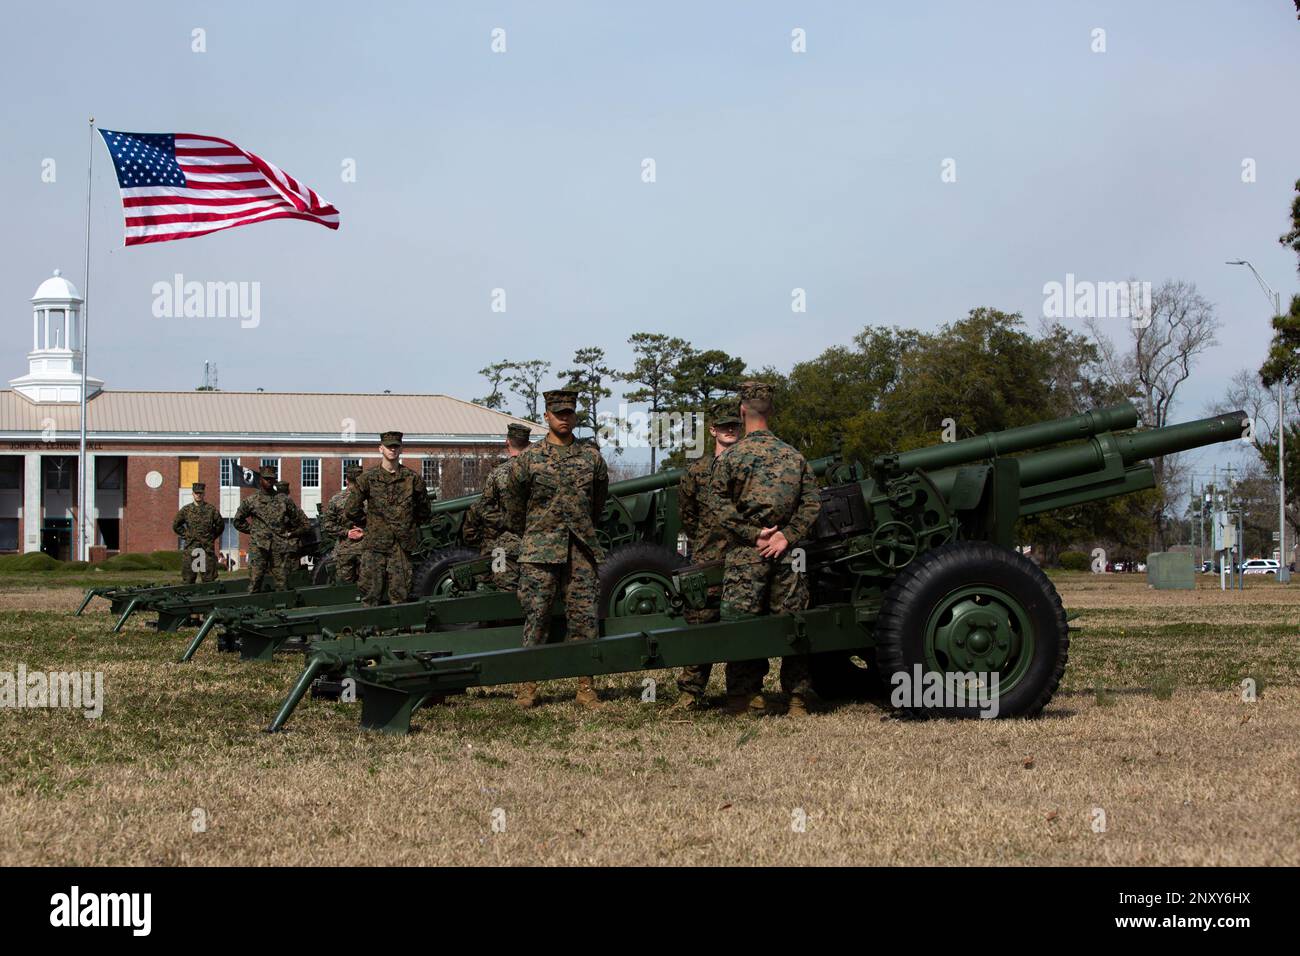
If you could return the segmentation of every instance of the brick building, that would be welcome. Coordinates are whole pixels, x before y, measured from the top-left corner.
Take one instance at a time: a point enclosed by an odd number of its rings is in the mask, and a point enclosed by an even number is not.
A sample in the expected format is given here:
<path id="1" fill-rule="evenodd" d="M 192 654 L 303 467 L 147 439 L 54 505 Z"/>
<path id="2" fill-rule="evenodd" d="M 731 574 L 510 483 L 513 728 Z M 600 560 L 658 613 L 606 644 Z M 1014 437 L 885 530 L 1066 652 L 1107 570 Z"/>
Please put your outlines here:
<path id="1" fill-rule="evenodd" d="M 247 549 L 247 540 L 229 524 L 243 495 L 252 493 L 251 476 L 264 464 L 274 465 L 308 515 L 343 486 L 343 468 L 356 460 L 366 468 L 378 463 L 378 433 L 391 428 L 405 432 L 404 464 L 418 470 L 442 498 L 473 492 L 502 453 L 506 426 L 519 419 L 444 395 L 112 390 L 96 379 L 87 378 L 87 470 L 93 482 L 93 557 L 127 551 L 138 552 L 175 548 L 180 544 L 170 528 L 177 508 L 191 500 L 189 484 L 202 480 L 227 522 L 220 549 L 231 556 Z M 72 557 L 78 495 L 79 406 L 81 382 L 81 299 L 75 287 L 56 271 L 33 296 L 33 337 L 28 372 L 0 391 L 0 553 L 43 550 L 59 558 Z"/>

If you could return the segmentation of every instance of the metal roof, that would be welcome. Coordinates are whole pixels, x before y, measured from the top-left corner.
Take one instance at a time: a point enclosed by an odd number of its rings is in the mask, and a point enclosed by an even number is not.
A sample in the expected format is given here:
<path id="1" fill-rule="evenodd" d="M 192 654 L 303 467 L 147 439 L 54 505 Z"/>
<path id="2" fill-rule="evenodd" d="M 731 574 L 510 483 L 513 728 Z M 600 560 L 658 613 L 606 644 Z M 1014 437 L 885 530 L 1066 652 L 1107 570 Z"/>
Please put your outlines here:
<path id="1" fill-rule="evenodd" d="M 527 423 L 536 435 L 544 435 L 545 427 L 442 394 L 349 394 L 345 393 L 103 390 L 89 399 L 87 413 L 87 433 L 99 439 L 165 436 L 196 438 L 239 438 L 245 436 L 266 440 L 342 440 L 349 427 L 359 442 L 390 429 L 405 432 L 408 441 L 461 439 L 503 439 L 509 423 Z M 33 403 L 13 390 L 0 390 L 0 435 L 43 432 L 51 419 L 55 430 L 64 434 L 80 432 L 78 404 Z"/>

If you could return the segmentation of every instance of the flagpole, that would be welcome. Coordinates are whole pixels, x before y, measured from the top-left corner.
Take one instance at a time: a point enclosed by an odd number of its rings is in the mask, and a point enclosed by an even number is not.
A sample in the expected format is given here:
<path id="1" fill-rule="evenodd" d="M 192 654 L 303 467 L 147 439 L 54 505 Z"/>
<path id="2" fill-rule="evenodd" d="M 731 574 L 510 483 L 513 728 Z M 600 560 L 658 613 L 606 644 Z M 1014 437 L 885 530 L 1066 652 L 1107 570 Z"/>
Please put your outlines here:
<path id="1" fill-rule="evenodd" d="M 93 179 L 93 166 L 95 121 L 92 115 L 89 120 L 86 220 L 86 256 L 82 290 L 83 294 L 81 340 L 80 438 L 78 468 L 79 509 L 78 518 L 78 546 L 75 553 L 80 560 L 88 561 L 92 530 L 92 526 L 87 510 L 88 496 L 93 502 L 93 494 L 88 495 L 86 460 L 86 406 L 88 339 L 88 311 L 90 258 L 91 194 Z"/>

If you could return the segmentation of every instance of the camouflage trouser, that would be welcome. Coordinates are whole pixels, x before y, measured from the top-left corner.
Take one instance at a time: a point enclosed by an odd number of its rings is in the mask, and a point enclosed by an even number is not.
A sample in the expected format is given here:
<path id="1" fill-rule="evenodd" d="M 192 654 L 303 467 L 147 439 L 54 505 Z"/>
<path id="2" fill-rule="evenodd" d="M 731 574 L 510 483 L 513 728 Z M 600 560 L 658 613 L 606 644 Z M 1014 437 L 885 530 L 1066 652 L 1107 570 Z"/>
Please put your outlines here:
<path id="1" fill-rule="evenodd" d="M 335 572 L 334 583 L 357 583 L 362 553 L 360 543 L 345 538 L 336 544 L 333 553 Z"/>
<path id="2" fill-rule="evenodd" d="M 523 630 L 523 646 L 530 646 L 546 643 L 550 635 L 551 609 L 557 594 L 562 592 L 565 600 L 567 631 L 566 640 L 593 639 L 599 636 L 596 604 L 597 596 L 597 577 L 595 564 L 583 548 L 571 544 L 568 563 L 543 563 L 521 562 L 517 597 L 525 615 Z"/>
<path id="3" fill-rule="evenodd" d="M 270 553 L 270 563 L 267 570 L 272 580 L 272 590 L 280 591 L 289 589 L 289 579 L 292 572 L 300 563 L 297 553 L 273 549 Z"/>
<path id="4" fill-rule="evenodd" d="M 218 565 L 214 549 L 209 544 L 196 543 L 182 548 L 182 564 L 181 571 L 183 584 L 191 584 L 198 580 L 205 582 L 216 581 L 218 574 Z M 202 572 L 195 571 L 194 565 L 200 560 L 196 550 L 202 554 Z"/>
<path id="5" fill-rule="evenodd" d="M 481 552 L 481 556 L 492 557 L 493 561 L 492 570 L 483 579 L 485 584 L 488 580 L 499 591 L 518 591 L 520 568 L 517 558 L 519 553 L 519 537 L 508 532 L 494 542 L 484 544 Z M 504 555 L 496 555 L 497 548 L 504 550 Z M 500 557 L 504 557 L 503 566 L 498 570 L 498 565 L 502 564 Z"/>
<path id="6" fill-rule="evenodd" d="M 721 611 L 721 620 L 732 621 L 767 614 L 786 614 L 807 609 L 809 602 L 809 593 L 806 575 L 792 570 L 788 551 L 779 562 L 763 558 L 755 547 L 734 547 L 726 554 Z M 767 659 L 727 663 L 726 680 L 728 694 L 752 696 L 760 692 L 769 667 Z M 782 691 L 787 694 L 807 694 L 811 687 L 807 654 L 782 657 L 780 680 Z"/>
<path id="7" fill-rule="evenodd" d="M 696 697 L 704 697 L 714 664 L 684 665 L 677 682 L 680 691 Z M 718 608 L 711 606 L 721 593 L 720 585 L 708 588 L 709 606 L 699 609 L 689 608 L 684 611 L 685 620 L 691 624 L 713 623 L 721 619 Z"/>
<path id="8" fill-rule="evenodd" d="M 365 549 L 362 553 L 358 578 L 359 591 L 363 603 L 369 607 L 384 604 L 384 590 L 387 585 L 387 603 L 392 604 L 404 603 L 408 600 L 412 583 L 412 567 L 409 558 L 400 546 L 394 545 L 391 550 Z"/>
<path id="9" fill-rule="evenodd" d="M 249 594 L 270 589 L 264 586 L 266 575 L 273 570 L 275 562 L 272 550 L 268 548 L 259 548 L 250 546 L 248 558 L 249 573 Z"/>

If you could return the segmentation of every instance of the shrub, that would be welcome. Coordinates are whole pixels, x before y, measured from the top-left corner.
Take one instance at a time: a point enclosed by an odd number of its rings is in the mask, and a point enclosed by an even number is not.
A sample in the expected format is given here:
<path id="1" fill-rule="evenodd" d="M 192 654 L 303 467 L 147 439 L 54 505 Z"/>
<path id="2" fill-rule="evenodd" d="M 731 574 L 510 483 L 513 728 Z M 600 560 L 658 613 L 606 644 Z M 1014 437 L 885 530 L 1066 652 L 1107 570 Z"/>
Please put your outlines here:
<path id="1" fill-rule="evenodd" d="M 1064 551 L 1059 556 L 1059 563 L 1061 568 L 1065 570 L 1078 571 L 1085 571 L 1089 570 L 1091 562 L 1088 554 L 1081 551 Z"/>
<path id="2" fill-rule="evenodd" d="M 149 557 L 153 560 L 153 567 L 162 570 L 179 572 L 182 567 L 182 562 L 185 556 L 179 551 L 164 551 L 153 551 Z"/>
<path id="3" fill-rule="evenodd" d="M 142 553 L 121 553 L 102 562 L 97 566 L 105 570 L 122 571 L 158 570 L 151 555 Z"/>

